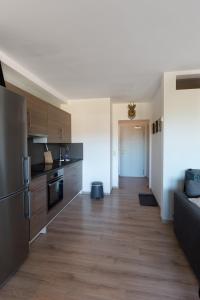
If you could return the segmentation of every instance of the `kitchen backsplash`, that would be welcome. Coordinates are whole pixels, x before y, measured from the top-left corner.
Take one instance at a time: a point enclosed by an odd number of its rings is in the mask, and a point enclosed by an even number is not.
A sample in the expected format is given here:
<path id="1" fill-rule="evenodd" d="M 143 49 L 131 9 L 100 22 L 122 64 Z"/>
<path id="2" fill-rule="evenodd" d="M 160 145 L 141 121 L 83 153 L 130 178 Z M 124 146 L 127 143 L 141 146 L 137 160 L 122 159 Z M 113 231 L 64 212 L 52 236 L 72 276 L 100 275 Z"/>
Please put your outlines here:
<path id="1" fill-rule="evenodd" d="M 55 160 L 59 159 L 60 148 L 62 149 L 62 153 L 63 155 L 67 152 L 70 158 L 79 159 L 83 159 L 83 143 L 71 143 L 69 144 L 46 144 L 48 145 L 48 149 L 52 152 L 53 159 Z M 44 153 L 46 150 L 45 144 L 41 144 L 33 143 L 33 142 L 32 138 L 28 138 L 28 151 L 29 155 L 31 158 L 31 165 L 42 163 L 44 163 Z"/>

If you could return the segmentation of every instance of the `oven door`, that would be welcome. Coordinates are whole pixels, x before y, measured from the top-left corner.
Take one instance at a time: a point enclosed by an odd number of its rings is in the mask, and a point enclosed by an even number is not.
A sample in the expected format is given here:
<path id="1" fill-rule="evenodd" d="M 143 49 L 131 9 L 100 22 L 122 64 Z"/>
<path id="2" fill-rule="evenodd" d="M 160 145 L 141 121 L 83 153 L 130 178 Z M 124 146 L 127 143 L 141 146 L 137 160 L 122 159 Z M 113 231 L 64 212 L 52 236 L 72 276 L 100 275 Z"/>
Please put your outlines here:
<path id="1" fill-rule="evenodd" d="M 51 180 L 48 184 L 48 210 L 50 209 L 59 202 L 63 200 L 63 177 L 60 178 L 52 181 Z"/>

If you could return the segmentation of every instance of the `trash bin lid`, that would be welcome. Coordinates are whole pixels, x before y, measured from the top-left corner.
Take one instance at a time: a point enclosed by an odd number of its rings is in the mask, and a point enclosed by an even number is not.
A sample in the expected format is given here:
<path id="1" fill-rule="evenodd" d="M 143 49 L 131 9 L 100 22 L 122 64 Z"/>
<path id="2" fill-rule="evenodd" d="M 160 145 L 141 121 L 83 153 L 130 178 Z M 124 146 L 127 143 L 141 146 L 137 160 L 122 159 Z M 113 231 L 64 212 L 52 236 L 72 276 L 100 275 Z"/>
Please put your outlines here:
<path id="1" fill-rule="evenodd" d="M 92 182 L 92 186 L 102 186 L 103 184 L 103 183 L 99 181 L 94 181 L 96 182 Z"/>

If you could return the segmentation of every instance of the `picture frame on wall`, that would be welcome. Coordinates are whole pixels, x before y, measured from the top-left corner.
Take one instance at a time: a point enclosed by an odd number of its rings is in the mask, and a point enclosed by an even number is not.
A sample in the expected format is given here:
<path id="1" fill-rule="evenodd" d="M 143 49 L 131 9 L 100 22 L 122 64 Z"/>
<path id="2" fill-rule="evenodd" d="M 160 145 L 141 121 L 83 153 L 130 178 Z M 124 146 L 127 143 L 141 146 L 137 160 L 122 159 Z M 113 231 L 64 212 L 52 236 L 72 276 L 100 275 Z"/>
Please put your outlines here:
<path id="1" fill-rule="evenodd" d="M 158 131 L 161 132 L 162 130 L 162 124 L 161 117 L 158 121 Z"/>
<path id="2" fill-rule="evenodd" d="M 152 134 L 155 134 L 155 123 L 152 123 Z"/>
<path id="3" fill-rule="evenodd" d="M 158 130 L 158 120 L 156 120 L 155 125 L 155 131 L 157 134 Z"/>

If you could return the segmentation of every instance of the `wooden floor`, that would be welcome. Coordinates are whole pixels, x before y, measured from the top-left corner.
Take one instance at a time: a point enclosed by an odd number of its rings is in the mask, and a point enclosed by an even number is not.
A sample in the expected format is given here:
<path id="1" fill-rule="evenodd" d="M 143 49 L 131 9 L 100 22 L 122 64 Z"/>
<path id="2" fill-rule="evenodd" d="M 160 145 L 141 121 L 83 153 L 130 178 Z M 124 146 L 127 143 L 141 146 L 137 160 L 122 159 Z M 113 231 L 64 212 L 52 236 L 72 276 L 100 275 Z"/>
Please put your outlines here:
<path id="1" fill-rule="evenodd" d="M 141 207 L 138 202 L 138 192 L 148 191 L 145 179 L 135 179 L 128 178 L 120 180 L 120 190 L 114 190 L 111 196 L 105 197 L 104 201 L 91 201 L 87 195 L 79 196 L 55 219 L 49 227 L 47 235 L 43 235 L 32 244 L 29 257 L 17 273 L 0 292 L 0 299 L 7 300 L 114 300 L 189 300 L 198 299 L 197 295 L 198 287 L 197 282 L 175 238 L 171 225 L 163 225 L 160 220 L 158 207 Z"/>

